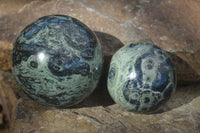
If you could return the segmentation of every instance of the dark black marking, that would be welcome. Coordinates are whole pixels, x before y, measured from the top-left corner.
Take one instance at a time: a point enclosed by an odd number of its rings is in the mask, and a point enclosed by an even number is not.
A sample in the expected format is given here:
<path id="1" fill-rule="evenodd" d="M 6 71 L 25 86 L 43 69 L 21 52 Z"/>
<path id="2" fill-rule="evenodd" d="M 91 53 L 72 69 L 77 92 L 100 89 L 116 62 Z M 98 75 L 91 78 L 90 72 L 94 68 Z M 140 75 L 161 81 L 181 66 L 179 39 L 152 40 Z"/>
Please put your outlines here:
<path id="1" fill-rule="evenodd" d="M 132 43 L 128 46 L 131 48 L 134 48 L 137 44 Z"/>
<path id="2" fill-rule="evenodd" d="M 145 97 L 144 99 L 144 103 L 149 103 L 150 102 L 150 98 L 149 97 Z"/>
<path id="3" fill-rule="evenodd" d="M 36 68 L 38 67 L 38 63 L 35 61 L 31 61 L 30 64 L 31 67 Z"/>
<path id="4" fill-rule="evenodd" d="M 148 64 L 147 67 L 150 71 L 153 67 L 151 64 Z"/>

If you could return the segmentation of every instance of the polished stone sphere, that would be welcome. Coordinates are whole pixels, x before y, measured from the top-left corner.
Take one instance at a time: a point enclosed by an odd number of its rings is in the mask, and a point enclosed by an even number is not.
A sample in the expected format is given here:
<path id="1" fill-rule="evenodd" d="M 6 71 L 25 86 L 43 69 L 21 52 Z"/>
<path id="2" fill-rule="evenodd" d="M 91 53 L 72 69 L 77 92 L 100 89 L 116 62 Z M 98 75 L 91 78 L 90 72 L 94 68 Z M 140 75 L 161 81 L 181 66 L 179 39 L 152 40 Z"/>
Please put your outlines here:
<path id="1" fill-rule="evenodd" d="M 103 61 L 103 57 L 100 44 L 97 38 L 93 32 L 84 24 L 78 20 L 74 18 L 68 16 L 60 15 L 51 15 L 42 17 L 33 22 L 24 29 L 18 37 L 14 45 L 13 52 L 13 65 L 13 73 L 17 82 L 24 92 L 31 98 L 41 104 L 49 106 L 58 107 L 66 107 L 71 106 L 80 102 L 89 95 L 91 94 L 97 85 L 99 79 L 101 74 Z"/>
<path id="2" fill-rule="evenodd" d="M 136 43 L 134 44 L 126 45 L 117 51 L 112 58 L 109 70 L 108 80 L 107 82 L 109 92 L 114 101 L 126 109 L 132 111 L 143 113 L 148 112 L 146 113 L 152 112 L 159 108 L 162 105 L 167 102 L 175 90 L 176 84 L 176 74 L 175 69 L 171 61 L 164 51 L 158 47 L 153 44 L 149 43 Z"/>

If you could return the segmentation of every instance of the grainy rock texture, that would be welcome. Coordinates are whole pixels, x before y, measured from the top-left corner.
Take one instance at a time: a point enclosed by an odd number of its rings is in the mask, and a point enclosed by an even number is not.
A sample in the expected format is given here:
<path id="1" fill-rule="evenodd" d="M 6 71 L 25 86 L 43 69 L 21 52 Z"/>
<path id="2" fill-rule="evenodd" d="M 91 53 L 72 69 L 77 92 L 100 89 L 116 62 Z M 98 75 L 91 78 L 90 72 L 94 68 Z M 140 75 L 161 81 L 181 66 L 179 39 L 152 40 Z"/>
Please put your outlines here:
<path id="1" fill-rule="evenodd" d="M 33 133 L 43 132 L 41 133 L 68 132 L 112 132 L 116 133 L 121 132 L 148 132 L 153 133 L 157 132 L 182 133 L 200 133 L 200 85 L 196 82 L 200 82 L 200 64 L 199 55 L 200 17 L 200 4 L 199 0 L 102 0 L 43 0 L 39 1 L 27 0 L 10 1 L 6 0 L 1 0 L 0 3 L 0 95 L 3 107 L 3 111 L 6 115 L 9 122 L 11 133 L 29 132 Z M 12 45 L 23 28 L 34 20 L 42 16 L 50 14 L 62 14 L 71 16 L 80 20 L 91 28 L 99 38 L 103 48 L 105 64 L 104 67 L 104 73 L 101 78 L 99 85 L 92 95 L 81 103 L 73 107 L 66 109 L 59 109 L 51 108 L 39 105 L 28 98 L 17 85 L 10 72 L 11 68 L 11 63 Z M 168 52 L 176 67 L 177 71 L 178 85 L 183 84 L 189 84 L 186 86 L 178 86 L 175 93 L 168 103 L 154 114 L 145 115 L 128 112 L 122 109 L 112 101 L 106 89 L 106 81 L 109 62 L 112 55 L 122 46 L 137 41 L 153 42 Z"/>
<path id="2" fill-rule="evenodd" d="M 199 39 L 200 33 L 200 0 L 194 0 L 190 1 L 186 0 L 162 0 L 160 1 L 156 0 L 152 1 L 148 0 L 144 0 L 148 3 L 143 7 L 145 8 L 141 8 L 137 15 L 132 22 L 141 29 L 152 38 L 152 40 L 162 48 L 169 52 L 173 53 L 180 57 L 192 67 L 196 73 L 200 74 L 200 59 L 199 61 L 200 53 L 200 37 Z"/>
<path id="3" fill-rule="evenodd" d="M 59 109 L 42 106 L 31 100 L 25 95 L 16 83 L 12 74 L 9 72 L 0 71 L 0 96 L 3 102 L 3 108 L 9 122 L 11 133 L 30 132 L 40 133 L 69 132 L 92 132 L 112 132 L 116 133 L 133 132 L 137 133 L 142 132 L 161 132 L 166 132 L 175 133 L 179 132 L 184 133 L 192 132 L 197 133 L 200 131 L 200 114 L 199 110 L 200 106 L 200 84 L 194 84 L 186 86 L 180 86 L 177 88 L 175 93 L 168 103 L 162 107 L 154 114 L 145 115 L 143 114 L 136 114 L 122 109 L 113 102 L 107 91 L 106 86 L 107 73 L 110 59 L 113 53 L 122 46 L 122 43 L 114 37 L 110 35 L 98 32 L 97 34 L 101 40 L 106 62 L 104 68 L 105 72 L 102 76 L 99 85 L 92 95 L 79 104 L 67 109 Z M 111 45 L 106 45 L 106 42 L 110 42 Z M 105 42 L 103 38 L 107 38 Z M 109 53 L 105 51 L 112 51 Z"/>
<path id="4" fill-rule="evenodd" d="M 123 110 L 118 105 L 114 104 L 108 94 L 105 90 L 100 83 L 99 87 L 102 89 L 97 89 L 92 95 L 81 103 L 73 107 L 66 109 L 60 109 L 52 108 L 40 105 L 33 101 L 28 98 L 16 84 L 12 74 L 8 72 L 4 72 L 0 71 L 0 83 L 1 91 L 0 89 L 1 98 L 4 102 L 4 108 L 10 123 L 10 132 L 13 133 L 28 132 L 43 133 L 50 132 L 48 133 L 61 132 L 83 132 L 87 133 L 89 132 L 93 133 L 98 132 L 112 132 L 116 133 L 135 132 L 133 133 L 147 132 L 152 133 L 156 132 L 160 132 L 178 133 L 176 132 L 187 133 L 189 132 L 194 133 L 200 133 L 200 110 L 199 112 L 200 104 L 200 85 L 196 84 L 184 87 L 178 87 L 175 94 L 165 106 L 160 109 L 157 113 L 153 114 L 146 115 L 142 114 L 137 114 Z"/>
<path id="5" fill-rule="evenodd" d="M 0 33 L 0 70 L 11 70 L 11 55 L 12 45 L 23 28 L 34 20 L 42 16 L 52 14 L 65 14 L 77 18 L 87 25 L 94 31 L 107 33 L 121 40 L 124 45 L 134 42 L 142 41 L 149 42 L 153 42 L 165 50 L 179 57 L 180 62 L 175 62 L 179 76 L 178 77 L 178 81 L 191 82 L 195 82 L 200 81 L 200 63 L 198 60 L 200 56 L 199 51 L 200 19 L 199 14 L 200 2 L 197 0 L 190 1 L 184 0 L 175 1 L 177 0 L 135 0 L 136 1 L 128 0 L 121 0 L 117 1 L 111 0 L 110 1 L 104 0 L 101 1 L 97 0 L 58 0 L 54 1 L 48 0 L 37 1 L 27 0 L 29 1 L 21 0 L 16 2 L 10 1 L 2 1 L 0 8 Z"/>

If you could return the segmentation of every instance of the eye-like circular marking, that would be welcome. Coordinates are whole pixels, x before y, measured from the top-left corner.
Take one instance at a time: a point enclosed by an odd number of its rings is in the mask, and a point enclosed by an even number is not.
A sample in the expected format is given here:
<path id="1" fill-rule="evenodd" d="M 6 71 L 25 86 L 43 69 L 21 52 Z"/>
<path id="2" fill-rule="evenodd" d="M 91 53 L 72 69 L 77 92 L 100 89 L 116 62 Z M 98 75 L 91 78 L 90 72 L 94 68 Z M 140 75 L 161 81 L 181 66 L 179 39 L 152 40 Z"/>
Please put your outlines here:
<path id="1" fill-rule="evenodd" d="M 126 109 L 137 112 L 152 112 L 159 108 L 163 104 L 167 102 L 175 90 L 176 84 L 176 74 L 175 69 L 172 63 L 169 58 L 163 50 L 153 44 L 149 43 L 135 43 L 127 45 L 122 48 L 116 52 L 112 58 L 108 78 L 108 89 L 110 94 L 114 101 Z M 113 69 L 118 74 L 117 77 L 113 74 Z M 116 80 L 110 80 L 114 78 Z M 116 70 L 116 66 L 118 67 Z"/>

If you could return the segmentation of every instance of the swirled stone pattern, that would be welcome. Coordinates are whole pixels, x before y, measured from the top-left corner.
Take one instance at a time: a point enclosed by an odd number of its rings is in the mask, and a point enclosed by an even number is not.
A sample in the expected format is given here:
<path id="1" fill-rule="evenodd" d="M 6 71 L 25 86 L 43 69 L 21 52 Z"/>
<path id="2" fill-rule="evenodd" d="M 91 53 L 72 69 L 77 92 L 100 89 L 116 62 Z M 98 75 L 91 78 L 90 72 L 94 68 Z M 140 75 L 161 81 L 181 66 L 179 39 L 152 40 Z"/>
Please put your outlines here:
<path id="1" fill-rule="evenodd" d="M 60 15 L 51 15 L 40 18 L 29 25 L 23 30 L 17 39 L 14 45 L 13 52 L 13 72 L 17 82 L 21 87 L 26 94 L 33 99 L 39 103 L 45 105 L 57 107 L 65 107 L 73 105 L 78 103 L 88 96 L 95 88 L 98 82 L 102 70 L 103 58 L 100 44 L 94 33 L 85 25 L 78 20 L 74 18 L 68 16 Z"/>
<path id="2" fill-rule="evenodd" d="M 175 90 L 176 84 L 176 76 L 175 69 L 172 63 L 166 53 L 158 47 L 153 44 L 147 43 L 136 43 L 134 44 L 127 45 L 122 48 L 116 52 L 112 58 L 108 78 L 108 89 L 110 94 L 116 103 L 117 103 L 127 110 L 138 112 L 145 113 L 153 112 L 166 102 L 167 102 Z"/>

